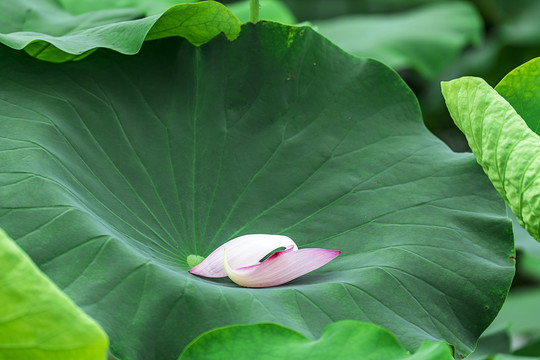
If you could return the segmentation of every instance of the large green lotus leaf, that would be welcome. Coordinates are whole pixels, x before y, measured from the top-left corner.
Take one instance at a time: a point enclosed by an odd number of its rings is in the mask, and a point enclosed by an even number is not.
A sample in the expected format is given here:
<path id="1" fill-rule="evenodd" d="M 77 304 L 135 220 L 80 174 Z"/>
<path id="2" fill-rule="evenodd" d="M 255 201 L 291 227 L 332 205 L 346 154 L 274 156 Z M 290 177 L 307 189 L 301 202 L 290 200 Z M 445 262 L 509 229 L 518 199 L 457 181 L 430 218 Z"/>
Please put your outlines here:
<path id="1" fill-rule="evenodd" d="M 111 339 L 113 353 L 123 359 L 176 359 L 188 343 L 205 331 L 233 324 L 275 322 L 315 339 L 326 325 L 344 318 L 372 322 L 386 327 L 411 351 L 425 341 L 445 341 L 456 346 L 457 354 L 467 354 L 501 307 L 514 273 L 512 233 L 503 203 L 470 154 L 456 154 L 426 130 L 414 95 L 395 72 L 377 61 L 352 57 L 312 30 L 263 22 L 244 25 L 240 37 L 231 43 L 222 36 L 199 48 L 179 38 L 148 42 L 135 58 L 106 51 L 82 61 L 57 65 L 38 61 L 8 48 L 1 49 L 0 100 L 0 222 L 51 278 L 104 327 Z M 189 275 L 186 257 L 191 254 L 205 256 L 231 238 L 250 233 L 286 234 L 301 246 L 342 250 L 342 254 L 323 268 L 283 286 L 258 289 L 240 288 L 227 279 L 215 280 Z"/>
<path id="2" fill-rule="evenodd" d="M 388 360 L 453 360 L 452 349 L 445 343 L 424 342 L 415 354 L 411 355 L 390 332 L 379 326 L 368 323 L 349 320 L 344 320 L 329 325 L 325 327 L 320 338 L 316 341 L 312 341 L 303 335 L 291 329 L 272 323 L 266 323 L 247 325 L 237 325 L 216 329 L 203 334 L 187 346 L 178 360 L 223 360 L 227 359 L 244 360 L 256 359 L 261 360 L 287 359 L 294 360 L 302 360 L 306 359 L 317 360 L 337 359 Z"/>
<path id="3" fill-rule="evenodd" d="M 472 4 L 464 2 L 450 2 L 427 5 L 404 13 L 379 15 L 351 15 L 324 21 L 318 21 L 314 22 L 320 32 L 345 50 L 355 55 L 375 58 L 397 69 L 413 69 L 425 76 L 430 77 L 437 75 L 451 63 L 466 45 L 479 42 L 482 35 L 482 19 Z"/>
<path id="4" fill-rule="evenodd" d="M 80 309 L 56 286 L 43 274 L 21 248 L 0 229 L 0 302 L 1 306 L 0 317 L 0 359 L 5 360 L 29 359 L 50 360 L 92 360 L 107 359 L 108 340 L 106 334 L 100 326 Z"/>
<path id="5" fill-rule="evenodd" d="M 536 75 L 526 76 L 518 69 L 518 79 L 511 76 L 502 82 L 498 90 L 507 94 L 511 103 L 480 78 L 466 77 L 443 83 L 442 88 L 444 97 L 450 113 L 456 124 L 465 135 L 474 154 L 495 187 L 503 197 L 517 218 L 519 224 L 525 228 L 533 238 L 540 242 L 540 138 L 527 124 L 518 112 L 520 112 L 529 117 L 529 124 L 535 129 L 538 118 L 534 111 L 540 107 L 533 82 Z M 532 68 L 532 75 L 537 69 L 537 61 L 528 64 L 526 68 Z M 511 94 L 511 83 L 515 85 L 517 95 Z"/>
<path id="6" fill-rule="evenodd" d="M 124 54 L 134 54 L 139 51 L 144 41 L 174 36 L 182 36 L 195 45 L 202 45 L 223 31 L 231 41 L 237 37 L 240 30 L 240 22 L 231 11 L 217 2 L 207 1 L 191 4 L 182 4 L 174 6 L 160 14 L 138 19 L 144 15 L 136 9 L 111 9 L 75 15 L 68 13 L 54 0 L 5 0 L 0 3 L 0 42 L 15 49 L 23 49 L 34 57 L 51 62 L 62 62 L 84 58 L 98 48 L 105 48 L 114 50 Z"/>

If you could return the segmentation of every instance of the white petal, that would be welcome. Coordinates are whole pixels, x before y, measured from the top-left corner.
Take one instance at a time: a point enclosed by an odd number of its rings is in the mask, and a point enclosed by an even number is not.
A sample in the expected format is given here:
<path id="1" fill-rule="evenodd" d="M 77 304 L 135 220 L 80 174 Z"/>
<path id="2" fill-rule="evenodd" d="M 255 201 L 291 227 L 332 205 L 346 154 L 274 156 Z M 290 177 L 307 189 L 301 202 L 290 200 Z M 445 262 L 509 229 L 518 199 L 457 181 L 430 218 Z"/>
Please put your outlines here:
<path id="1" fill-rule="evenodd" d="M 290 237 L 279 235 L 253 234 L 235 238 L 222 245 L 215 250 L 203 261 L 189 271 L 190 273 L 207 277 L 225 277 L 227 274 L 224 268 L 224 263 L 223 258 L 224 254 L 223 250 L 226 246 L 229 265 L 234 268 L 239 268 L 257 264 L 266 255 L 272 251 L 281 247 L 287 248 L 291 245 L 294 250 L 298 249 L 296 245 Z"/>

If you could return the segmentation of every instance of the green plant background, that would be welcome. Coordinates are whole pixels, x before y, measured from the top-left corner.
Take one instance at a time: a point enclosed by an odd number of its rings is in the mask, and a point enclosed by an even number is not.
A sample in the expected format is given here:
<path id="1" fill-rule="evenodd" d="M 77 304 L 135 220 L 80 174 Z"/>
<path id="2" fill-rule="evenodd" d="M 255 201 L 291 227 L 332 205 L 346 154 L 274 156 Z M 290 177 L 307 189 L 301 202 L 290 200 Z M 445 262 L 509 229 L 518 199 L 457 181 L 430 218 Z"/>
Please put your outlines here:
<path id="1" fill-rule="evenodd" d="M 417 348 L 422 340 L 445 339 L 466 354 L 500 307 L 513 273 L 513 247 L 501 200 L 492 192 L 471 156 L 455 155 L 424 128 L 415 98 L 395 72 L 374 61 L 356 59 L 338 50 L 312 30 L 263 23 L 256 28 L 247 24 L 235 43 L 221 38 L 199 49 L 179 40 L 150 43 L 134 58 L 108 52 L 54 70 L 55 65 L 35 61 L 16 51 L 4 51 L 4 83 L 12 84 L 3 97 L 3 144 L 11 150 L 4 153 L 2 197 L 8 200 L 1 222 L 51 278 L 102 324 L 111 337 L 113 353 L 131 357 L 171 357 L 197 335 L 214 327 L 245 322 L 276 321 L 314 337 L 331 321 L 350 318 L 374 321 L 390 329 L 409 348 Z M 185 259 L 189 253 L 205 255 L 229 238 L 248 233 L 279 233 L 291 236 L 301 246 L 339 248 L 344 254 L 317 273 L 285 286 L 261 290 L 239 289 L 231 284 L 199 279 L 187 273 Z M 248 53 L 252 66 L 236 66 Z M 470 280 L 482 268 L 485 276 Z M 351 81 L 351 69 L 355 69 L 357 81 Z M 500 238 L 498 247 L 492 246 L 492 238 Z M 240 79 L 251 78 L 249 89 Z M 473 333 L 459 333 L 463 326 Z"/>
<path id="2" fill-rule="evenodd" d="M 226 325 L 214 319 L 194 318 L 187 332 L 206 322 L 190 339 L 153 339 L 150 335 L 162 328 L 167 315 L 154 320 L 155 306 L 165 287 L 180 292 L 194 286 L 191 282 L 171 281 L 171 274 L 184 270 L 186 256 L 190 253 L 206 254 L 214 244 L 206 244 L 204 249 L 197 248 L 206 231 L 225 232 L 221 240 L 257 228 L 269 231 L 276 229 L 299 238 L 302 245 L 312 246 L 329 228 L 326 219 L 333 221 L 337 229 L 353 225 L 359 213 L 347 211 L 354 205 L 383 217 L 367 217 L 362 228 L 316 243 L 353 250 L 351 256 L 292 284 L 284 299 L 295 299 L 300 310 L 294 288 L 310 284 L 311 279 L 331 283 L 336 274 L 362 260 L 352 234 L 378 240 L 386 227 L 400 227 L 400 244 L 422 246 L 442 238 L 460 251 L 455 256 L 441 256 L 442 246 L 426 255 L 424 265 L 410 265 L 413 274 L 430 285 L 426 289 L 411 281 L 407 274 L 394 272 L 382 274 L 396 284 L 408 299 L 402 312 L 399 302 L 390 300 L 395 294 L 372 299 L 376 314 L 389 312 L 387 320 L 373 321 L 390 329 L 409 350 L 415 351 L 422 339 L 453 339 L 451 327 L 463 325 L 468 318 L 452 324 L 453 299 L 448 307 L 428 305 L 437 291 L 454 298 L 457 291 L 457 277 L 447 283 L 448 277 L 435 264 L 427 263 L 448 257 L 443 264 L 460 276 L 478 276 L 479 268 L 493 268 L 494 272 L 477 278 L 471 300 L 487 313 L 472 310 L 470 319 L 478 327 L 468 336 L 458 332 L 457 356 L 471 352 L 477 337 L 492 320 L 503 301 L 512 274 L 514 256 L 509 240 L 508 222 L 504 220 L 504 209 L 470 157 L 452 154 L 424 131 L 414 99 L 402 102 L 398 98 L 413 98 L 387 70 L 383 83 L 393 91 L 379 96 L 365 96 L 353 116 L 360 115 L 377 124 L 360 130 L 374 139 L 394 140 L 387 146 L 344 142 L 334 149 L 351 147 L 351 154 L 344 152 L 346 162 L 340 160 L 340 152 L 328 152 L 348 114 L 342 110 L 357 101 L 348 92 L 355 88 L 349 82 L 322 77 L 319 87 L 315 80 L 325 63 L 314 61 L 311 65 L 308 49 L 299 49 L 299 37 L 313 39 L 309 44 L 316 55 L 330 51 L 326 73 L 362 66 L 359 78 L 372 72 L 374 80 L 359 85 L 365 92 L 369 85 L 378 82 L 383 68 L 341 54 L 309 30 L 289 30 L 273 39 L 266 38 L 269 49 L 286 45 L 283 51 L 264 52 L 264 46 L 257 45 L 253 59 L 237 56 L 227 67 L 217 49 L 229 46 L 223 36 L 190 55 L 188 42 L 153 41 L 141 47 L 161 20 L 162 26 L 189 14 L 190 4 L 167 11 L 174 4 L 166 1 L 6 2 L 0 14 L 0 40 L 46 61 L 78 60 L 93 54 L 79 63 L 63 64 L 61 69 L 2 48 L 3 66 L 0 224 L 84 310 L 100 320 L 112 339 L 112 351 L 122 358 L 131 352 L 133 356 L 177 356 L 180 349 L 203 329 Z M 480 75 L 493 85 L 516 66 L 537 55 L 539 32 L 535 15 L 540 9 L 533 1 L 522 0 L 514 7 L 502 1 L 336 1 L 331 4 L 314 0 L 309 7 L 302 6 L 302 1 L 262 2 L 261 16 L 285 23 L 310 20 L 315 29 L 358 56 L 372 56 L 394 67 L 418 96 L 428 126 L 454 149 L 466 149 L 463 141 L 445 113 L 437 83 L 460 75 Z M 244 149 L 258 149 L 251 158 L 247 155 L 250 152 L 237 151 L 245 159 L 268 159 L 249 176 L 222 161 L 235 152 L 227 152 L 218 132 L 204 139 L 187 136 L 181 152 L 164 148 L 172 133 L 157 130 L 182 113 L 167 100 L 182 95 L 186 101 L 201 96 L 210 100 L 189 111 L 193 120 L 203 107 L 207 118 L 258 118 L 253 127 L 234 127 L 235 142 L 244 139 Z M 512 326 L 510 330 L 500 330 L 511 312 L 505 308 L 491 330 L 510 345 L 501 348 L 503 342 L 481 340 L 479 351 L 470 357 L 534 356 L 536 338 L 532 329 Z M 534 290 L 528 290 L 540 277 L 540 254 L 528 235 L 514 223 L 519 251 L 516 300 L 534 298 Z M 162 35 L 184 35 L 194 44 L 203 44 L 222 30 L 233 40 L 240 23 L 223 7 L 212 7 L 189 31 L 203 38 L 190 37 L 181 26 Z M 279 110 L 294 104 L 291 116 L 298 124 L 320 124 L 301 132 L 298 149 L 314 148 L 299 160 L 293 156 L 294 146 L 272 153 L 272 140 L 282 125 Z M 233 291 L 227 282 L 199 280 L 204 288 L 219 290 L 221 300 L 205 308 L 227 309 L 218 316 L 226 315 L 234 323 L 279 319 L 295 309 L 275 308 L 271 319 L 240 316 L 226 299 Z M 182 164 L 179 183 L 188 188 L 199 178 L 200 191 L 192 191 L 192 206 L 175 205 L 174 195 L 165 197 L 160 190 L 170 186 L 171 174 L 159 170 L 161 163 Z M 300 315 L 304 319 L 315 319 L 298 326 L 299 316 L 286 324 L 316 340 L 328 321 L 316 297 L 306 297 L 310 310 Z M 316 159 L 328 159 L 328 166 L 311 179 L 313 184 L 294 186 L 294 179 L 281 180 L 278 165 L 313 167 Z M 336 195 L 370 174 L 384 174 L 384 182 L 375 179 L 374 187 L 352 192 L 327 207 L 330 191 L 315 182 L 334 183 Z M 448 196 L 445 191 L 485 194 L 490 199 L 480 204 L 463 196 L 445 201 L 450 208 L 440 210 L 444 225 L 434 219 L 440 214 L 427 210 L 434 198 Z M 279 199 L 277 208 L 265 212 L 264 200 L 253 189 L 268 188 L 261 178 L 275 185 L 277 179 L 289 184 L 290 197 L 281 197 L 279 190 L 287 192 L 280 184 L 266 199 Z M 317 198 L 302 214 L 316 214 L 298 224 L 285 222 L 273 210 L 297 209 Z M 399 270 L 415 261 L 395 253 L 371 256 L 376 268 L 399 263 Z M 489 243 L 484 250 L 455 239 L 487 231 L 501 240 Z M 377 173 L 398 158 L 388 149 L 408 148 L 414 153 L 388 171 Z M 429 239 L 417 230 L 404 231 L 412 219 L 441 233 Z M 179 76 L 186 70 L 213 58 L 206 66 L 213 69 L 203 76 L 199 69 L 192 72 L 201 76 L 197 80 Z M 382 193 L 390 209 L 402 205 L 405 215 L 385 213 L 384 207 L 369 198 Z M 422 35 L 398 26 L 409 18 L 426 27 Z M 247 1 L 229 6 L 242 22 L 247 21 Z M 215 94 L 235 86 L 244 89 L 221 104 Z M 372 32 L 381 36 L 369 49 L 352 50 Z M 267 94 L 255 85 L 268 80 L 259 74 L 269 68 L 279 81 L 269 81 Z M 207 33 L 204 19 L 220 14 L 225 20 Z M 217 91 L 187 85 L 210 76 Z M 303 96 L 319 99 L 320 107 L 303 106 L 292 100 Z M 347 27 L 341 27 L 350 20 L 350 45 L 330 36 L 333 26 L 346 41 Z M 168 65 L 150 55 L 176 53 L 176 62 Z M 188 166 L 209 160 L 219 165 L 202 171 Z M 241 178 L 224 183 L 234 185 L 221 189 L 216 174 Z M 248 66 L 260 55 L 272 60 L 259 69 Z M 277 87 L 287 96 L 260 102 Z M 187 130 L 193 134 L 207 133 L 202 121 Z M 124 307 L 126 311 L 116 320 L 106 308 Z M 509 339 L 525 339 L 528 345 L 516 351 Z M 197 293 L 184 292 L 182 300 L 192 307 Z M 143 118 L 152 119 L 132 134 L 126 124 L 144 124 Z M 428 324 L 419 314 L 431 314 L 440 324 Z M 128 54 L 141 53 L 128 61 L 107 48 Z M 327 180 L 332 171 L 349 174 L 342 179 Z M 240 85 L 220 73 L 251 80 Z M 387 95 L 396 110 L 376 111 L 389 106 L 382 99 Z M 249 222 L 258 205 L 263 218 Z M 465 209 L 478 211 L 479 218 L 467 218 Z M 332 119 L 332 129 L 322 127 L 320 119 Z M 60 263 L 74 258 L 68 274 Z M 444 278 L 445 287 L 441 291 L 432 280 Z M 419 212 L 408 206 L 423 198 Z M 447 169 L 458 164 L 462 178 Z M 374 284 L 384 279 L 373 274 L 367 281 Z M 327 139 L 313 147 L 310 137 Z M 369 160 L 358 159 L 352 153 L 369 154 Z M 525 321 L 522 311 L 514 310 L 515 318 Z M 223 145 L 217 160 L 211 152 Z M 432 165 L 422 157 L 425 151 L 434 162 Z M 160 285 L 148 291 L 148 285 L 159 280 Z M 434 43 L 428 35 L 447 40 Z M 48 44 L 73 46 L 62 50 Z M 247 24 L 242 32 L 250 34 L 253 29 Z M 121 270 L 111 277 L 111 266 Z M 355 176 L 358 167 L 369 169 Z M 70 240 L 55 241 L 55 234 Z M 126 37 L 117 42 L 116 31 Z M 365 313 L 356 318 L 371 321 Z M 203 214 L 193 218 L 178 214 Z M 275 302 L 274 295 L 268 295 L 269 304 Z M 283 55 L 297 52 L 305 57 Z M 345 215 L 337 222 L 335 212 Z M 257 104 L 252 110 L 246 99 Z M 257 133 L 252 145 L 247 139 Z M 109 192 L 109 198 L 94 195 Z M 90 176 L 73 176 L 72 171 Z M 348 283 L 347 275 L 337 280 Z M 330 314 L 331 321 L 342 317 Z M 426 167 L 436 176 L 426 174 Z M 161 159 L 156 165 L 150 159 Z"/>
<path id="3" fill-rule="evenodd" d="M 194 360 L 198 359 L 215 360 L 228 359 L 232 357 L 239 360 L 259 359 L 266 360 L 286 358 L 293 360 L 311 359 L 320 360 L 331 358 L 344 359 L 356 359 L 375 360 L 379 359 L 394 360 L 453 360 L 452 349 L 445 343 L 424 342 L 416 352 L 412 354 L 402 347 L 394 336 L 386 330 L 370 323 L 364 323 L 348 320 L 344 320 L 329 325 L 324 329 L 320 339 L 316 341 L 311 341 L 304 336 L 287 328 L 271 323 L 265 323 L 250 325 L 236 325 L 210 331 L 195 340 L 184 351 L 178 360 Z"/>

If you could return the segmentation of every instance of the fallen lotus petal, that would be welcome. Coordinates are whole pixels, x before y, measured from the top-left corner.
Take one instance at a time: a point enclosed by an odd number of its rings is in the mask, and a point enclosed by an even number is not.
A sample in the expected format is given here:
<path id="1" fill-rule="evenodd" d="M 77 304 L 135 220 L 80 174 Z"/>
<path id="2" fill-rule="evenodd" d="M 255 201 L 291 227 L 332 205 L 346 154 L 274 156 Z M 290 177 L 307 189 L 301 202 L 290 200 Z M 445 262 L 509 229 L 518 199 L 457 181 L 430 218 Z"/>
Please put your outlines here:
<path id="1" fill-rule="evenodd" d="M 224 249 L 226 246 L 229 259 L 229 265 L 234 268 L 241 267 L 258 263 L 261 259 L 272 251 L 278 248 L 283 247 L 287 248 L 292 245 L 294 249 L 297 249 L 296 244 L 289 237 L 280 235 L 252 234 L 235 238 L 222 245 L 215 250 L 199 264 L 191 269 L 190 273 L 206 277 L 226 277 L 227 274 L 224 268 Z"/>
<path id="2" fill-rule="evenodd" d="M 291 246 L 285 250 L 277 252 L 264 261 L 253 265 L 234 269 L 230 267 L 227 261 L 227 251 L 225 252 L 224 261 L 224 267 L 229 278 L 238 285 L 246 287 L 267 287 L 281 285 L 318 268 L 324 265 L 339 255 L 340 251 L 315 248 L 311 248 L 296 250 Z"/>
<path id="3" fill-rule="evenodd" d="M 303 249 L 299 250 L 294 242 L 286 236 L 256 234 L 258 235 L 248 235 L 233 239 L 219 247 L 202 262 L 190 270 L 191 273 L 207 277 L 223 277 L 227 276 L 238 285 L 246 287 L 266 287 L 279 285 L 285 283 L 314 270 L 324 265 L 339 255 L 340 251 L 315 248 Z M 262 262 L 259 261 L 270 252 L 281 247 L 286 247 L 286 249 L 275 253 Z"/>

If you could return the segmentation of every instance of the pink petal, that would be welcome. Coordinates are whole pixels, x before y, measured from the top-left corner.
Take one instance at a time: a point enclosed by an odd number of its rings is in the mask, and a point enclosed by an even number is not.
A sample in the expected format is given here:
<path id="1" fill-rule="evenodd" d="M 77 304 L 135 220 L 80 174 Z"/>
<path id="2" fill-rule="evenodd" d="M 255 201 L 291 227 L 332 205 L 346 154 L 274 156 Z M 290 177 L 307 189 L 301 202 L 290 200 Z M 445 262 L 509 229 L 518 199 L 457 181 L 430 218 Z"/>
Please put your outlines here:
<path id="1" fill-rule="evenodd" d="M 297 249 L 296 245 L 288 236 L 260 234 L 253 234 L 235 238 L 222 245 L 215 250 L 199 264 L 192 268 L 189 272 L 193 274 L 208 277 L 226 277 L 227 274 L 224 268 L 224 248 L 226 247 L 230 266 L 234 268 L 239 268 L 257 264 L 265 255 L 278 248 L 292 246 L 293 249 Z"/>
<path id="2" fill-rule="evenodd" d="M 294 251 L 292 246 L 283 251 L 277 252 L 263 262 L 250 266 L 239 268 L 232 268 L 228 262 L 228 247 L 226 250 L 224 258 L 224 267 L 229 278 L 238 285 L 246 287 L 263 287 L 276 286 L 285 283 L 314 270 L 324 265 L 339 255 L 340 251 L 315 248 L 307 248 Z"/>

